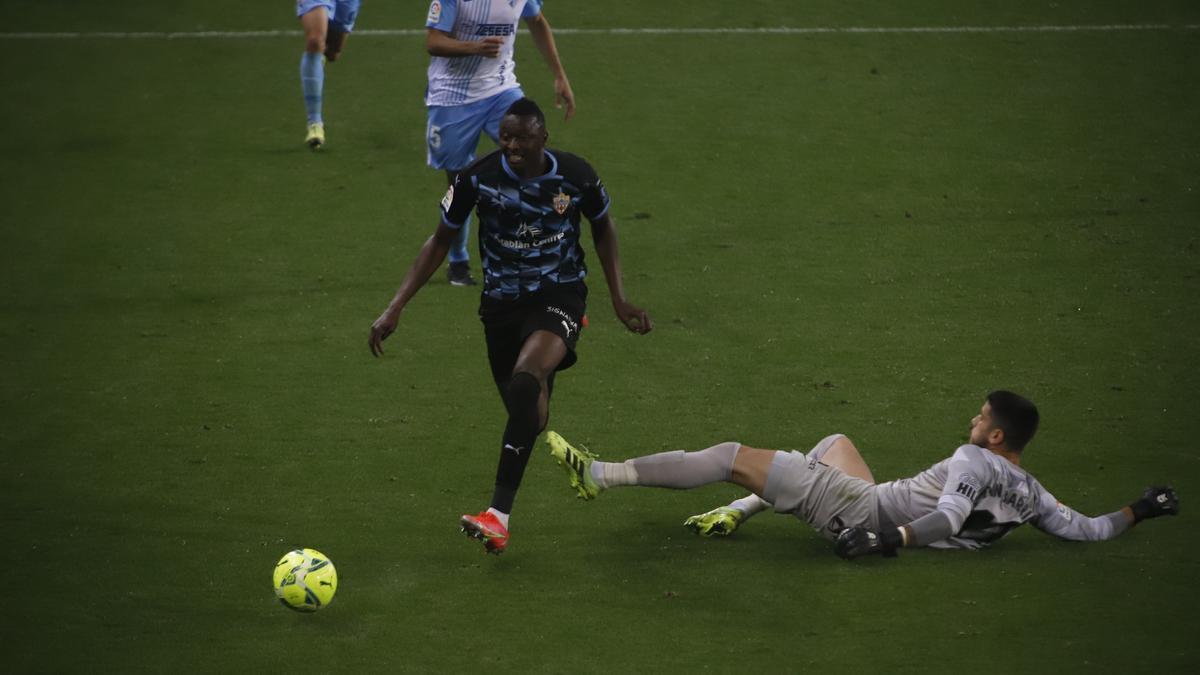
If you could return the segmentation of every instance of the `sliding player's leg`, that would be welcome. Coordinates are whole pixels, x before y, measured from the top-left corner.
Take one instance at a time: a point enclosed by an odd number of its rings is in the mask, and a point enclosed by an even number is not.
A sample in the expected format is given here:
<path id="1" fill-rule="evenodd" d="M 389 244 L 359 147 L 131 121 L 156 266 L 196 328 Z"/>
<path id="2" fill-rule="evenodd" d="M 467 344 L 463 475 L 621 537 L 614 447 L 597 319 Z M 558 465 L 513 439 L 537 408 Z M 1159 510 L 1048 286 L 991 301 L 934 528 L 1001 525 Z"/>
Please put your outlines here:
<path id="1" fill-rule="evenodd" d="M 731 480 L 741 486 L 749 489 L 752 493 L 727 505 L 687 518 L 683 525 L 701 536 L 727 536 L 733 533 L 745 520 L 759 512 L 770 508 L 771 504 L 760 496 L 765 486 L 776 451 L 741 446 L 735 459 Z"/>
<path id="2" fill-rule="evenodd" d="M 740 453 L 734 471 L 739 484 L 752 488 L 762 485 L 761 489 L 729 504 L 688 518 L 683 524 L 697 534 L 704 536 L 728 536 L 750 517 L 773 506 L 760 496 L 765 489 L 767 481 L 766 477 L 775 458 L 773 453 L 769 458 L 759 453 L 749 451 L 744 454 Z M 874 484 L 875 480 L 870 469 L 854 444 L 845 435 L 835 434 L 822 439 L 807 455 L 807 459 L 837 469 L 845 474 Z"/>
<path id="3" fill-rule="evenodd" d="M 754 491 L 762 491 L 775 451 L 753 448 L 734 442 L 721 443 L 699 451 L 689 452 L 678 450 L 633 458 L 620 463 L 599 461 L 596 456 L 585 449 L 575 447 L 558 434 L 551 432 L 547 436 L 553 458 L 566 470 L 570 481 L 580 498 L 592 499 L 605 489 L 623 486 L 640 486 L 676 489 L 688 489 L 719 482 L 730 482 Z"/>
<path id="4" fill-rule="evenodd" d="M 869 467 L 852 441 L 844 435 L 836 434 L 822 440 L 809 455 L 810 459 L 814 458 L 825 465 L 836 468 L 847 474 L 864 480 L 872 484 L 877 483 Z"/>

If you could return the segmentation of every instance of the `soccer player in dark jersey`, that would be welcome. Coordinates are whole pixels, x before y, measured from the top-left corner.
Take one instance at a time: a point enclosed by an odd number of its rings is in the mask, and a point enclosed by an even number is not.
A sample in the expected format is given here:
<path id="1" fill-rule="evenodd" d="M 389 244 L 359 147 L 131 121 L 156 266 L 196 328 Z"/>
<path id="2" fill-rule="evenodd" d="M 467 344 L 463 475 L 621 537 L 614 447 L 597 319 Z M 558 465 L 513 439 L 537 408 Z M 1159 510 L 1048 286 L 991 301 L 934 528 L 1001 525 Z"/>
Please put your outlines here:
<path id="1" fill-rule="evenodd" d="M 587 161 L 570 153 L 544 147 L 548 138 L 543 111 L 532 101 L 523 97 L 509 107 L 500 124 L 500 148 L 459 173 L 442 202 L 442 218 L 433 235 L 426 241 L 387 308 L 372 325 L 368 345 L 375 356 L 382 354 L 382 341 L 394 332 L 404 307 L 440 266 L 456 235 L 473 209 L 477 212 L 484 283 L 479 311 L 484 328 L 492 375 L 508 412 L 491 506 L 478 514 L 461 516 L 460 525 L 467 535 L 483 542 L 486 552 L 500 554 L 507 547 L 509 515 L 533 446 L 546 423 L 555 373 L 576 363 L 575 347 L 583 324 L 587 296 L 585 256 L 580 241 L 582 216 L 590 220 L 594 247 L 603 268 L 615 313 L 630 331 L 643 335 L 653 328 L 648 313 L 626 300 L 622 282 L 616 229 L 609 212 L 610 199 L 603 184 Z"/>
<path id="2" fill-rule="evenodd" d="M 870 554 L 894 555 L 898 548 L 920 546 L 976 549 L 989 545 L 1025 522 L 1064 540 L 1095 541 L 1113 539 L 1141 520 L 1179 513 L 1179 499 L 1171 487 L 1151 487 L 1126 507 L 1091 518 L 1063 504 L 1022 466 L 1023 451 L 1036 432 L 1039 421 L 1038 409 L 1026 398 L 1004 390 L 991 392 L 971 422 L 969 440 L 950 456 L 912 477 L 877 484 L 868 466 L 850 439 L 838 433 L 824 438 L 808 454 L 755 448 L 734 442 L 719 444 L 698 452 L 673 451 L 638 457 L 618 463 L 602 462 L 586 450 L 576 448 L 552 431 L 547 435 L 552 455 L 565 470 L 579 497 L 591 500 L 607 489 L 631 485 L 685 489 L 722 481 L 734 483 L 753 492 L 749 496 L 686 520 L 684 525 L 704 536 L 732 534 L 746 519 L 768 508 L 797 517 L 834 542 L 836 554 L 848 559 Z"/>

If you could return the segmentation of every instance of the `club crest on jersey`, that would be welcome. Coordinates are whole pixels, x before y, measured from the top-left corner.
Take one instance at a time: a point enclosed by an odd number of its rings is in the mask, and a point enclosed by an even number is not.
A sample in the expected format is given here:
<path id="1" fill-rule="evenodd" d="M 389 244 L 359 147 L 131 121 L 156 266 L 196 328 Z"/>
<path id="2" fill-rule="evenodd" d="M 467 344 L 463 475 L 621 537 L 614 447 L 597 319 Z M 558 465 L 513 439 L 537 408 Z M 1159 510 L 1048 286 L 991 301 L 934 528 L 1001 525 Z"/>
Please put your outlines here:
<path id="1" fill-rule="evenodd" d="M 553 197 L 552 204 L 555 211 L 560 215 L 564 215 L 571 203 L 570 197 L 567 195 L 560 189 L 559 193 Z"/>
<path id="2" fill-rule="evenodd" d="M 433 0 L 430 6 L 427 18 L 427 23 L 435 23 L 440 20 L 440 16 L 442 11 L 442 6 L 440 0 Z"/>

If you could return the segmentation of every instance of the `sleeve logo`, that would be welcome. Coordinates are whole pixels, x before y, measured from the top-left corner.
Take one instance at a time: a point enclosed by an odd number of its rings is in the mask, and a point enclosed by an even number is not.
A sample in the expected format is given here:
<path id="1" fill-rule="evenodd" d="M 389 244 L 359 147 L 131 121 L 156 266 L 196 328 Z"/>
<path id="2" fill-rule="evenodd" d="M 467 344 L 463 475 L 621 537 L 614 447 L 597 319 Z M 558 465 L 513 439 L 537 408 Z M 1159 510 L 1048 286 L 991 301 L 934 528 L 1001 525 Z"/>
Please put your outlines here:
<path id="1" fill-rule="evenodd" d="M 1066 521 L 1070 522 L 1072 519 L 1072 512 L 1070 508 L 1058 501 L 1057 506 L 1057 511 Z"/>
<path id="2" fill-rule="evenodd" d="M 446 193 L 441 201 L 441 206 L 444 211 L 448 211 L 453 201 L 454 193 L 454 186 L 450 185 Z"/>
<path id="3" fill-rule="evenodd" d="M 978 480 L 970 474 L 965 473 L 958 476 L 958 483 L 955 493 L 962 495 L 973 502 L 975 501 L 978 494 L 979 486 Z"/>
<path id="4" fill-rule="evenodd" d="M 427 23 L 435 23 L 439 21 L 442 10 L 442 6 L 440 0 L 433 0 L 430 6 L 427 18 Z"/>

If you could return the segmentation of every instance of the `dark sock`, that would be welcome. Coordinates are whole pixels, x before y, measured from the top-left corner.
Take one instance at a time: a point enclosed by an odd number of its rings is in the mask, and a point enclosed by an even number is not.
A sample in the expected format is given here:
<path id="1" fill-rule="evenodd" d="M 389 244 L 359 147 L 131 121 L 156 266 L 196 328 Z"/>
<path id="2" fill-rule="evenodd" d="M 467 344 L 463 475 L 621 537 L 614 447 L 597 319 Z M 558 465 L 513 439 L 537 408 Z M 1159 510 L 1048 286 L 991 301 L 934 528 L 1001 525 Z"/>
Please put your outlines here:
<path id="1" fill-rule="evenodd" d="M 526 372 L 521 372 L 514 375 L 507 385 L 505 400 L 509 415 L 504 433 L 491 507 L 504 513 L 510 513 L 535 441 L 540 430 L 538 415 L 538 403 L 541 387 L 536 377 Z"/>

